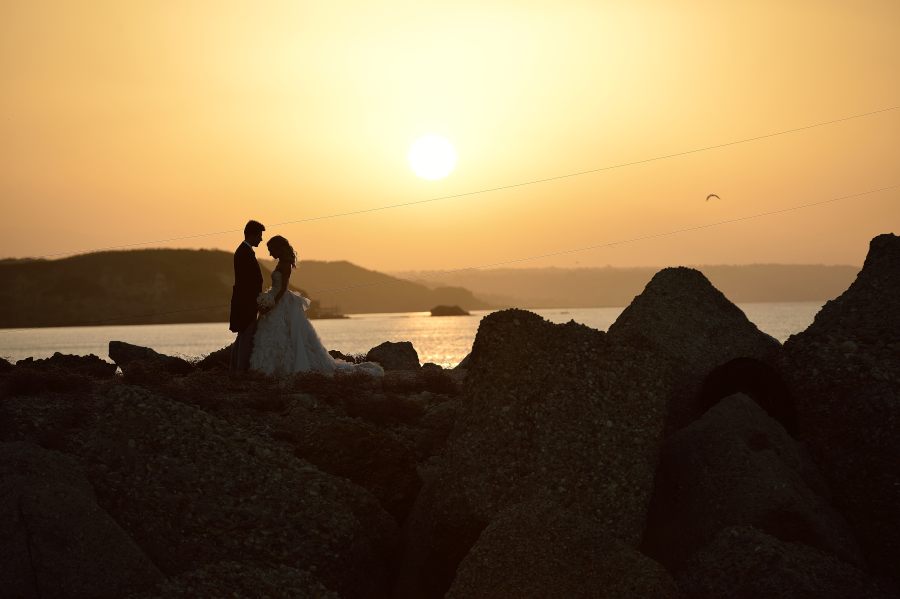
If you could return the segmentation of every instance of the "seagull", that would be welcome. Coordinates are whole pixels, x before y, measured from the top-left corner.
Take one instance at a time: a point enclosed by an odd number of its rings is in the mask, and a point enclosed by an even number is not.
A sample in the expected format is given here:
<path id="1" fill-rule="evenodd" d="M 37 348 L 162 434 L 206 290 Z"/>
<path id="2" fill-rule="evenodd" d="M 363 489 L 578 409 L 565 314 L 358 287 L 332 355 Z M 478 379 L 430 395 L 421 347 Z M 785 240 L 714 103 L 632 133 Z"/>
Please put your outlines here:
<path id="1" fill-rule="evenodd" d="M 710 194 L 706 197 L 706 201 L 708 201 L 712 198 L 721 199 L 718 195 L 714 194 Z"/>

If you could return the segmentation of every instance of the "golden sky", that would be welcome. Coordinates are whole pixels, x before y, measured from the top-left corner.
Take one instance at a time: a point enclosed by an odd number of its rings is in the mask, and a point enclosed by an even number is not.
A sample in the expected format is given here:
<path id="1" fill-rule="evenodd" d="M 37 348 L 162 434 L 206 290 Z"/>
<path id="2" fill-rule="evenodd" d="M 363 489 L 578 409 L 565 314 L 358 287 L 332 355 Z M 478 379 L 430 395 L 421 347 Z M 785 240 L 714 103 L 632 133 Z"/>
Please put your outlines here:
<path id="1" fill-rule="evenodd" d="M 42 256 L 239 229 L 251 217 L 292 241 L 303 259 L 346 260 L 377 270 L 453 268 L 493 263 L 681 229 L 900 184 L 900 110 L 750 143 L 539 184 L 348 217 L 276 226 L 272 224 L 494 188 L 709 146 L 900 105 L 900 3 L 895 0 L 622 1 L 479 2 L 125 1 L 3 0 L 0 7 L 0 257 Z M 679 235 L 529 262 L 521 266 L 616 266 L 771 262 L 861 264 L 872 235 L 900 230 L 900 189 Z M 441 181 L 420 180 L 409 169 L 405 156 L 412 141 L 425 133 L 443 134 L 457 147 L 457 170 Z M 242 235 L 233 232 L 140 247 L 235 248 Z"/>

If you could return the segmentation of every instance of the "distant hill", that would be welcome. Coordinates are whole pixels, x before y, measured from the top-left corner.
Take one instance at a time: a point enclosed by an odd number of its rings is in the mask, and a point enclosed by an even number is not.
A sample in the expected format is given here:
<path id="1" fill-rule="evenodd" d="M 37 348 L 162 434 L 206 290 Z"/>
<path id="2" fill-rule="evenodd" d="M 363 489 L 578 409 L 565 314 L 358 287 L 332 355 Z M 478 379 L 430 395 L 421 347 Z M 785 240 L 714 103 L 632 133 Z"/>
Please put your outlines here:
<path id="1" fill-rule="evenodd" d="M 446 274 L 413 271 L 393 273 L 397 276 L 427 285 L 462 285 L 494 305 L 542 308 L 615 307 L 628 305 L 659 269 L 654 267 L 634 268 L 541 268 L 472 270 Z M 823 301 L 840 295 L 854 281 L 860 267 L 849 266 L 760 264 L 756 265 L 721 265 L 696 267 L 733 302 Z"/>
<path id="2" fill-rule="evenodd" d="M 316 261 L 301 261 L 294 276 L 313 297 L 319 298 L 323 305 L 331 306 L 344 313 L 429 311 L 433 307 L 442 304 L 457 305 L 468 310 L 491 308 L 490 304 L 475 297 L 469 290 L 459 286 L 440 285 L 433 288 L 374 271 L 364 269 L 345 261 L 330 262 Z"/>
<path id="3" fill-rule="evenodd" d="M 57 260 L 0 260 L 0 328 L 26 327 L 203 322 L 227 322 L 233 275 L 232 253 L 215 250 L 163 250 L 101 252 Z M 346 312 L 365 312 L 426 311 L 439 304 L 458 304 L 471 310 L 488 306 L 466 290 L 457 288 L 434 289 L 361 268 L 347 262 L 325 262 L 303 261 L 291 279 L 293 289 L 304 289 L 314 301 L 314 308 L 320 311 L 317 292 L 323 292 L 323 305 Z M 266 286 L 270 283 L 271 264 L 262 262 Z"/>

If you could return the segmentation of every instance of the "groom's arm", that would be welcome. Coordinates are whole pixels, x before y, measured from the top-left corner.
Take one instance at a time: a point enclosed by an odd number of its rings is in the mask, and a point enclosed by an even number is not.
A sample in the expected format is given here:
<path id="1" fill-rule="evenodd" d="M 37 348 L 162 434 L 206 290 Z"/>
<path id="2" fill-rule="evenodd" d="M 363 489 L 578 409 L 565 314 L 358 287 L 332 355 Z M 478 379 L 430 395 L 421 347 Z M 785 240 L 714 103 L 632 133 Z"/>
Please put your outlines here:
<path id="1" fill-rule="evenodd" d="M 236 258 L 236 284 L 243 288 L 251 289 L 257 281 L 258 264 L 250 251 L 244 251 L 239 257 L 239 262 Z"/>

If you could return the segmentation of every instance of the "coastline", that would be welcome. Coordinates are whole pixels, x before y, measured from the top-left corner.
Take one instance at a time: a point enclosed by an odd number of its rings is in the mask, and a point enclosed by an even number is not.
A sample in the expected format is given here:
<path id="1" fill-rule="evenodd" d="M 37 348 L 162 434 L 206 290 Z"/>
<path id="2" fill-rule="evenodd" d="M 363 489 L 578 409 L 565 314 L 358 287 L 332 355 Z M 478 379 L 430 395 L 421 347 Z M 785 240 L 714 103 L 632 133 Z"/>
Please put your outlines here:
<path id="1" fill-rule="evenodd" d="M 142 325 L 0 330 L 0 356 L 16 360 L 28 357 L 47 358 L 57 351 L 68 354 L 106 356 L 106 346 L 110 340 L 117 339 L 155 348 L 163 353 L 194 359 L 219 349 L 234 340 L 225 322 L 191 324 Z M 385 340 L 411 340 L 427 360 L 452 368 L 470 351 L 480 319 L 492 311 L 472 311 L 472 316 L 446 321 L 429 317 L 427 312 L 351 314 L 349 318 L 336 320 L 316 320 L 314 326 L 328 346 L 346 353 L 363 352 Z M 782 341 L 806 328 L 822 305 L 817 302 L 739 304 L 740 308 L 764 331 Z M 562 323 L 572 319 L 600 330 L 606 330 L 625 308 L 621 307 L 579 310 L 568 308 L 531 310 L 553 322 Z"/>

